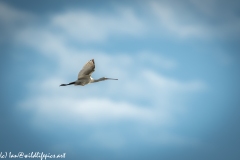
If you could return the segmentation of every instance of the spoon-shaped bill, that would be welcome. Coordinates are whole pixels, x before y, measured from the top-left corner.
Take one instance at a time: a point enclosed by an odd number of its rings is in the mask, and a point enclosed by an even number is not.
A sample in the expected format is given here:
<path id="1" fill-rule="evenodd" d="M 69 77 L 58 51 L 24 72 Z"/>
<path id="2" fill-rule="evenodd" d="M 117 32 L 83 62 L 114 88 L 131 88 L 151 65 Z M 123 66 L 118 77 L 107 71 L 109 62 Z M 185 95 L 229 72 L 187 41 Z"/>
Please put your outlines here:
<path id="1" fill-rule="evenodd" d="M 119 80 L 117 79 L 111 78 L 107 78 L 105 79 L 112 80 Z"/>

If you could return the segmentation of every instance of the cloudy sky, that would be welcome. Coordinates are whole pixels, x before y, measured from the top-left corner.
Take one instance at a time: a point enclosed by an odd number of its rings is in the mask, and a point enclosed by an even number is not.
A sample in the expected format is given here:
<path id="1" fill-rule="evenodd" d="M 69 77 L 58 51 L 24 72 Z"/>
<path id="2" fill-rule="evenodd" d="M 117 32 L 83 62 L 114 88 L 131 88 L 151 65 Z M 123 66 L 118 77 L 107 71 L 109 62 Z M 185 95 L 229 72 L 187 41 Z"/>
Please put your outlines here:
<path id="1" fill-rule="evenodd" d="M 66 153 L 67 159 L 110 159 L 137 159 L 141 160 L 154 159 L 184 160 L 193 159 L 199 160 L 206 159 L 226 159 L 235 160 L 240 158 L 240 114 L 240 98 L 240 76 L 239 72 L 240 62 L 240 14 L 239 10 L 240 2 L 236 1 L 212 0 L 124 1 L 72 1 L 56 0 L 52 1 L 8 0 L 0 0 L 0 70 L 1 74 L 0 93 L 1 110 L 0 115 L 0 152 L 42 152 L 56 154 Z M 106 81 L 87 85 L 83 87 L 75 86 L 59 87 L 60 84 L 74 81 L 83 65 L 94 57 L 97 68 L 91 77 L 96 78 L 104 77 L 118 78 L 118 81 Z"/>

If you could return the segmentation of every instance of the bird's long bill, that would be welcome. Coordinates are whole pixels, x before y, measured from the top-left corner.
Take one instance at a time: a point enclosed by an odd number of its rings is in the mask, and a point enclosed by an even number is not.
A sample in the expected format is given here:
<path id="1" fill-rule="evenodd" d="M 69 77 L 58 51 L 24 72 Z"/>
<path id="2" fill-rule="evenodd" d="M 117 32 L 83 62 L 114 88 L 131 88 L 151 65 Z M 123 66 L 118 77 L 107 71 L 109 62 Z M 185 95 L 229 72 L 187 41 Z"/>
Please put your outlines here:
<path id="1" fill-rule="evenodd" d="M 112 80 L 119 80 L 117 79 L 111 78 L 107 78 L 105 79 Z"/>

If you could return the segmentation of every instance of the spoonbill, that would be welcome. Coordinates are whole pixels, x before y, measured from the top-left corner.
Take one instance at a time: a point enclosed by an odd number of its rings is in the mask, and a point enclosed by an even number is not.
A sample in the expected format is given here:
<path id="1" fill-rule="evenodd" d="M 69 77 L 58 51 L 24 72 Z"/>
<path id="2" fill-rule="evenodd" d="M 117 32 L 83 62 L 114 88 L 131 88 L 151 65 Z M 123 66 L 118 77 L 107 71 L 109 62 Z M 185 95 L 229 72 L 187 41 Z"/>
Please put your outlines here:
<path id="1" fill-rule="evenodd" d="M 75 85 L 79 85 L 83 86 L 89 84 L 89 83 L 93 83 L 106 80 L 117 80 L 119 79 L 109 78 L 104 77 L 97 79 L 93 79 L 91 76 L 91 75 L 95 70 L 95 64 L 94 59 L 92 59 L 86 63 L 80 71 L 78 75 L 78 79 L 76 81 L 68 83 L 69 84 L 62 84 L 59 86 Z"/>

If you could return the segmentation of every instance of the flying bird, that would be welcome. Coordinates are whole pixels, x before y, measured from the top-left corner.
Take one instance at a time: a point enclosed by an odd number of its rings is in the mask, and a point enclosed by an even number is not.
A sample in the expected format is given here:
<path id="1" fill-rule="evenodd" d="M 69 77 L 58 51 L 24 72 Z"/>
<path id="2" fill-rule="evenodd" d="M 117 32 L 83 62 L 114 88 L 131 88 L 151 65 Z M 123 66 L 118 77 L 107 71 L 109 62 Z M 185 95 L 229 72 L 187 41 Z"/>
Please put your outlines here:
<path id="1" fill-rule="evenodd" d="M 83 86 L 89 84 L 89 83 L 93 83 L 106 80 L 119 80 L 117 79 L 111 78 L 107 78 L 103 77 L 95 80 L 95 79 L 92 78 L 91 75 L 95 70 L 95 64 L 94 59 L 92 59 L 86 63 L 83 67 L 81 71 L 80 71 L 78 75 L 78 79 L 76 81 L 68 83 L 69 84 L 62 84 L 59 86 L 75 85 L 79 85 Z"/>

